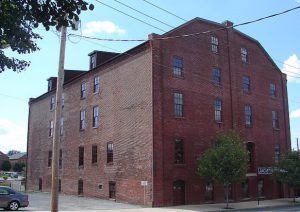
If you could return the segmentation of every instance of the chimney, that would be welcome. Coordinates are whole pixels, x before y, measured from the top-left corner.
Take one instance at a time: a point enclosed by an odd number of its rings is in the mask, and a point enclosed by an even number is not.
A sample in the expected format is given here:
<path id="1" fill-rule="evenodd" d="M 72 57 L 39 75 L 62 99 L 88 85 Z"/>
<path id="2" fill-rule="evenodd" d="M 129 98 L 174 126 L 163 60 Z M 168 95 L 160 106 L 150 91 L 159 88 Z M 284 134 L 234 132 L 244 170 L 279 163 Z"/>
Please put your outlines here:
<path id="1" fill-rule="evenodd" d="M 228 20 L 225 21 L 221 23 L 227 27 L 233 27 L 234 24 L 232 24 L 234 23 Z"/>

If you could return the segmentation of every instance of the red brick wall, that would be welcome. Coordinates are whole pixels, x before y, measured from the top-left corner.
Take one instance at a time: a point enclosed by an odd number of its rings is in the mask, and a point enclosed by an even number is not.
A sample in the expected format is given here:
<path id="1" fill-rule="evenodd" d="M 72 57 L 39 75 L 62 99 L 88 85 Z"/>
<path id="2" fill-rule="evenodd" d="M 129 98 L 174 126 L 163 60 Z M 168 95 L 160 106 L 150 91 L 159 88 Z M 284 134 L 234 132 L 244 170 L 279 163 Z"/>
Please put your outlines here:
<path id="1" fill-rule="evenodd" d="M 211 145 L 211 141 L 218 132 L 226 132 L 233 127 L 239 132 L 246 142 L 255 142 L 255 157 L 257 166 L 269 166 L 274 163 L 274 144 L 280 144 L 281 154 L 290 148 L 289 127 L 286 94 L 286 84 L 282 79 L 282 73 L 274 66 L 261 46 L 256 42 L 229 29 L 227 34 L 226 30 L 217 31 L 213 34 L 219 38 L 220 53 L 216 54 L 210 51 L 210 34 L 163 40 L 153 42 L 153 63 L 154 97 L 154 172 L 154 205 L 173 205 L 173 182 L 177 180 L 184 180 L 186 184 L 185 203 L 190 204 L 204 202 L 205 183 L 196 173 L 197 159 L 205 149 Z M 188 25 L 172 32 L 168 36 L 194 33 L 214 29 L 219 27 L 203 22 L 193 22 Z M 174 165 L 174 142 L 176 138 L 184 139 L 185 157 L 185 165 Z M 183 93 L 184 109 L 184 118 L 174 118 L 173 93 L 176 89 Z M 183 58 L 183 78 L 174 77 L 172 73 L 172 56 L 177 56 Z M 214 121 L 214 107 L 213 102 L 215 98 L 221 99 L 223 108 L 223 121 L 220 125 Z M 252 105 L 253 123 L 252 128 L 246 128 L 244 118 L 244 104 Z M 265 198 L 272 198 L 276 197 L 272 180 L 265 176 Z M 218 67 L 221 71 L 221 87 L 215 87 L 212 82 L 212 67 Z M 242 87 L 242 75 L 250 75 L 251 93 L 244 93 Z M 278 110 L 280 130 L 273 130 L 271 110 Z M 215 189 L 214 201 L 224 201 L 223 188 L 218 185 Z M 250 62 L 246 63 L 241 61 L 240 47 L 247 47 Z M 234 200 L 241 199 L 241 191 L 240 184 L 234 186 L 233 193 Z M 277 96 L 274 100 L 270 95 L 270 82 L 276 84 Z M 256 176 L 251 182 L 251 198 L 256 198 Z"/>
<path id="2" fill-rule="evenodd" d="M 146 189 L 145 204 L 152 204 L 152 120 L 151 56 L 150 52 L 146 50 L 124 60 L 101 69 L 90 72 L 79 79 L 65 86 L 65 104 L 63 111 L 65 132 L 61 141 L 61 147 L 63 155 L 63 163 L 60 175 L 63 193 L 72 194 L 77 194 L 78 179 L 82 179 L 84 187 L 83 192 L 85 196 L 108 198 L 108 181 L 116 181 L 116 200 L 140 204 L 144 204 L 144 191 L 140 181 L 149 181 Z M 52 146 L 52 138 L 48 138 L 48 123 L 55 113 L 49 110 L 50 95 L 35 102 L 30 105 L 30 112 L 28 162 L 28 190 L 37 190 L 39 177 L 43 179 L 43 191 L 49 191 L 51 182 L 51 168 L 47 167 L 48 152 Z M 106 164 L 106 149 L 108 141 L 114 144 L 114 160 L 113 165 Z M 92 107 L 98 105 L 100 109 L 100 119 L 98 128 L 92 128 Z M 86 128 L 83 132 L 79 130 L 79 114 L 82 109 L 86 109 Z M 93 94 L 93 79 L 95 75 L 100 75 L 101 88 L 99 94 Z M 78 146 L 84 146 L 84 168 L 78 168 Z M 98 161 L 97 165 L 92 165 L 91 159 L 92 145 L 98 145 Z M 87 98 L 80 100 L 80 85 L 83 80 L 87 82 Z M 102 184 L 102 190 L 97 187 Z"/>

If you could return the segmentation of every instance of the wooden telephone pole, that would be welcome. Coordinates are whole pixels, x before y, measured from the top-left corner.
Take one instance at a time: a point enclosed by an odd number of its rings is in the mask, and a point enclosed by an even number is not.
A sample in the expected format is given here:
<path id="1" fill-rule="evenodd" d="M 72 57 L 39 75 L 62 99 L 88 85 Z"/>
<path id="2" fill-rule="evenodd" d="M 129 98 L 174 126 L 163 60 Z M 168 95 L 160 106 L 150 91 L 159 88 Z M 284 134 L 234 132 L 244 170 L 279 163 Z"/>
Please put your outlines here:
<path id="1" fill-rule="evenodd" d="M 53 142 L 52 153 L 52 175 L 51 198 L 51 211 L 53 212 L 57 212 L 58 210 L 58 193 L 59 171 L 59 160 L 60 138 L 60 123 L 62 106 L 61 103 L 63 87 L 64 79 L 64 62 L 65 58 L 66 36 L 66 27 L 62 25 L 61 32 L 61 39 L 60 48 L 59 61 L 58 74 L 56 92 L 56 100 L 55 109 Z"/>

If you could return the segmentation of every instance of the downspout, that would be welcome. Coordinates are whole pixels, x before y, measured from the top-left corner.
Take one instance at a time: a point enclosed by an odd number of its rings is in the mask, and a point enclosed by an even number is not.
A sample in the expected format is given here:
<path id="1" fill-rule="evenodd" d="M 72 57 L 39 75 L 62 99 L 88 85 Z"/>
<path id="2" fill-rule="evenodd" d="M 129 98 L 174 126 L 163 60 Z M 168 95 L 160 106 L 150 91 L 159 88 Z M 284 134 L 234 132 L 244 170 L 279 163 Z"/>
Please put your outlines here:
<path id="1" fill-rule="evenodd" d="M 283 112 L 284 121 L 284 125 L 285 141 L 285 146 L 286 148 L 284 149 L 290 151 L 291 150 L 291 146 L 288 144 L 287 129 L 287 121 L 286 112 L 288 115 L 288 101 L 287 90 L 286 86 L 287 88 L 287 83 L 284 83 L 283 74 L 281 74 L 281 80 L 282 96 L 283 106 L 284 114 Z M 286 105 L 287 103 L 287 107 L 286 109 Z M 285 89 L 284 87 L 285 84 Z"/>

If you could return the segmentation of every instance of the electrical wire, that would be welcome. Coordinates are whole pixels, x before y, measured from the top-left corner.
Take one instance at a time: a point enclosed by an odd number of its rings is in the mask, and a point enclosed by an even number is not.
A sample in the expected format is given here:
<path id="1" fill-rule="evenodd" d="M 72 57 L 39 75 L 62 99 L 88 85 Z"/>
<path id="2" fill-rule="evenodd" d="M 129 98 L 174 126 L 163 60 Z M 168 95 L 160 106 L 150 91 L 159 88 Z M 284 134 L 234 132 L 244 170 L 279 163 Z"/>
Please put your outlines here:
<path id="1" fill-rule="evenodd" d="M 197 35 L 213 33 L 214 32 L 231 28 L 240 26 L 245 25 L 251 24 L 259 21 L 277 16 L 300 8 L 300 6 L 298 6 L 291 9 L 278 13 L 263 17 L 255 20 L 242 23 L 231 26 L 226 26 L 214 29 L 215 30 L 210 30 L 199 32 L 187 34 L 185 34 L 174 36 L 156 38 L 149 39 L 151 40 L 165 40 L 179 38 L 183 38 Z M 101 38 L 91 37 L 85 36 L 85 38 L 93 39 L 97 40 L 106 41 L 119 41 L 123 42 L 138 41 L 145 41 L 150 40 L 148 39 L 111 39 Z M 100 3 L 99 0 L 96 0 L 96 1 Z M 110 7 L 110 6 L 105 4 L 106 6 Z M 144 22 L 144 23 L 148 24 L 149 23 Z M 156 27 L 152 25 L 150 25 L 153 27 Z M 69 34 L 72 35 L 74 34 Z M 146 0 L 142 0 L 144 1 Z"/>
<path id="2" fill-rule="evenodd" d="M 150 2 L 146 0 L 142 0 L 147 3 L 148 3 L 148 4 L 153 6 L 171 15 L 177 18 L 186 22 L 189 21 L 171 12 L 156 5 L 151 2 Z"/>
<path id="3" fill-rule="evenodd" d="M 141 14 L 149 18 L 151 18 L 151 19 L 163 24 L 169 27 L 174 28 L 175 28 L 175 27 L 168 24 L 164 22 L 149 15 L 147 15 L 147 14 L 140 11 L 128 5 L 117 0 L 113 0 L 116 2 L 126 7 L 131 9 L 132 10 Z"/>
<path id="4" fill-rule="evenodd" d="M 104 3 L 99 0 L 94 0 L 97 2 L 100 4 L 101 4 L 114 10 L 125 15 L 138 21 L 154 28 L 159 30 L 163 32 L 167 32 L 166 31 L 160 28 L 146 22 L 127 13 L 124 12 L 109 5 Z"/>

